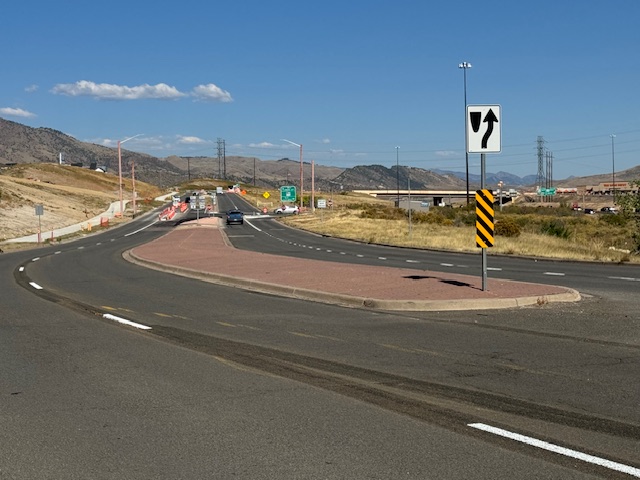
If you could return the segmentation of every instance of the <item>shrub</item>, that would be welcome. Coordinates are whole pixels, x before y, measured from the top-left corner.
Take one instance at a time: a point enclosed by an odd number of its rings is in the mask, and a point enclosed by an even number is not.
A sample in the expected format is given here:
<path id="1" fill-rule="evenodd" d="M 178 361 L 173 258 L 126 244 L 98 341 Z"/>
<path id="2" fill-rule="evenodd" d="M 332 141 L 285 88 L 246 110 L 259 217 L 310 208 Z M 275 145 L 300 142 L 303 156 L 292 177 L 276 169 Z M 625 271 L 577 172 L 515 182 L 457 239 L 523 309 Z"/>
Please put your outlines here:
<path id="1" fill-rule="evenodd" d="M 548 235 L 553 236 L 564 239 L 568 239 L 571 235 L 571 231 L 567 228 L 564 222 L 556 219 L 557 220 L 553 220 L 545 222 L 541 225 L 541 233 Z"/>
<path id="2" fill-rule="evenodd" d="M 494 234 L 503 236 L 508 237 L 516 237 L 520 236 L 521 232 L 521 228 L 517 223 L 510 219 L 505 219 L 499 221 L 495 223 L 494 230 Z"/>
<path id="3" fill-rule="evenodd" d="M 600 221 L 609 225 L 624 226 L 627 224 L 627 218 L 620 214 L 606 214 L 600 216 Z"/>

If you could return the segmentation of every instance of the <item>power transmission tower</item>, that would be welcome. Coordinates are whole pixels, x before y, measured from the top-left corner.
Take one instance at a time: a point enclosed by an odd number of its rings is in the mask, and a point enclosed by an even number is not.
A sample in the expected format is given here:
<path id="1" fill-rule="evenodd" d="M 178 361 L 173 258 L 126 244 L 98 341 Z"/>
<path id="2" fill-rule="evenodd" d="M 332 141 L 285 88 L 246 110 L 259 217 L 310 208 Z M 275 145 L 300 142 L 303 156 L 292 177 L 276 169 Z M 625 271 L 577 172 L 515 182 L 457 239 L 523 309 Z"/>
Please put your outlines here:
<path id="1" fill-rule="evenodd" d="M 222 142 L 223 142 L 221 138 L 217 138 L 217 148 L 218 168 L 218 178 L 222 178 L 221 168 L 222 152 Z"/>
<path id="2" fill-rule="evenodd" d="M 545 186 L 546 179 L 544 165 L 544 140 L 542 136 L 537 136 L 537 147 L 538 169 L 536 183 L 538 188 L 544 188 Z"/>

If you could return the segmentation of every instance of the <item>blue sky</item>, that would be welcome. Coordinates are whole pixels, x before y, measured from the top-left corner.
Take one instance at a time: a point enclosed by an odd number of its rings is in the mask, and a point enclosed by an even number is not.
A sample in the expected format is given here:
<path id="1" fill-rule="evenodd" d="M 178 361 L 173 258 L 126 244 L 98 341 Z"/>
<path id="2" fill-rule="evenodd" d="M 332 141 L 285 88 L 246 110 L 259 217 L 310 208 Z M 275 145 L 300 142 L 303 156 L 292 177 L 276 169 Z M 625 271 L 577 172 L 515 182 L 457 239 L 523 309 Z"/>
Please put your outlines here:
<path id="1" fill-rule="evenodd" d="M 299 150 L 282 139 L 304 145 L 304 160 L 344 168 L 369 164 L 396 165 L 465 172 L 465 114 L 463 72 L 458 66 L 464 60 L 473 66 L 467 70 L 467 104 L 500 104 L 502 153 L 487 155 L 487 172 L 505 171 L 519 175 L 537 174 L 536 139 L 541 135 L 553 157 L 554 179 L 618 171 L 640 164 L 640 27 L 640 0 L 589 1 L 543 0 L 533 3 L 494 0 L 439 2 L 388 0 L 326 0 L 322 2 L 233 0 L 212 2 L 186 0 L 171 3 L 114 0 L 107 3 L 37 0 L 3 4 L 0 55 L 4 63 L 0 80 L 0 117 L 31 126 L 57 129 L 82 140 L 114 147 L 118 141 L 143 133 L 123 147 L 165 158 L 170 155 L 217 156 L 216 139 L 224 138 L 228 155 L 254 156 L 261 159 L 298 158 Z M 480 154 L 469 154 L 470 173 L 479 173 Z"/>

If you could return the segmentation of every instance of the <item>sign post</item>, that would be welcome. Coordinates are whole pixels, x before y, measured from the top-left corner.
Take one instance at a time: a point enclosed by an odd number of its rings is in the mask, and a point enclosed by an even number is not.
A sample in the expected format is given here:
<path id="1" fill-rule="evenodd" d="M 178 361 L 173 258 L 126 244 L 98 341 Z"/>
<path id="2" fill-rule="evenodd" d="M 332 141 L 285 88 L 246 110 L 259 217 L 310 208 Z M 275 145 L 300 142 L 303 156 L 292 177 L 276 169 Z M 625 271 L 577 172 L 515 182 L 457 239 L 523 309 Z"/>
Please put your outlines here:
<path id="1" fill-rule="evenodd" d="M 476 195 L 478 219 L 476 223 L 483 226 L 484 234 L 490 236 L 490 242 L 478 242 L 479 235 L 476 235 L 477 245 L 482 248 L 482 290 L 486 292 L 487 272 L 487 255 L 486 248 L 493 245 L 493 195 L 485 189 L 486 167 L 486 153 L 501 153 L 501 109 L 500 105 L 467 105 L 466 125 L 467 139 L 467 153 L 481 153 L 481 189 Z M 486 214 L 490 211 L 491 216 L 490 221 Z M 491 227 L 490 234 L 484 227 Z M 481 191 L 491 195 L 480 195 Z M 483 214 L 478 213 L 479 208 Z M 479 195 L 481 200 L 478 200 Z"/>
<path id="2" fill-rule="evenodd" d="M 35 213 L 38 217 L 38 229 L 37 242 L 39 246 L 41 242 L 41 217 L 44 213 L 44 209 L 42 204 L 38 204 L 36 205 L 35 206 Z"/>

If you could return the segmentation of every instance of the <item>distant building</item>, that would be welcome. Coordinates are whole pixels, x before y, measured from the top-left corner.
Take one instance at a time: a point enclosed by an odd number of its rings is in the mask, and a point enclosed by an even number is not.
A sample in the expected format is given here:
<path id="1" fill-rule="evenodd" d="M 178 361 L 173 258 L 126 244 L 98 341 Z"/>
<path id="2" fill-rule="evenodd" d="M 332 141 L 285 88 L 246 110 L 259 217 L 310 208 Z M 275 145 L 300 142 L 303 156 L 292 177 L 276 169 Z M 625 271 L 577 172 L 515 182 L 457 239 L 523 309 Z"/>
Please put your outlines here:
<path id="1" fill-rule="evenodd" d="M 630 182 L 622 181 L 620 182 L 602 182 L 597 185 L 589 186 L 585 186 L 585 192 L 588 196 L 590 194 L 597 195 L 611 194 L 614 192 L 621 193 L 638 192 L 638 186 Z"/>

